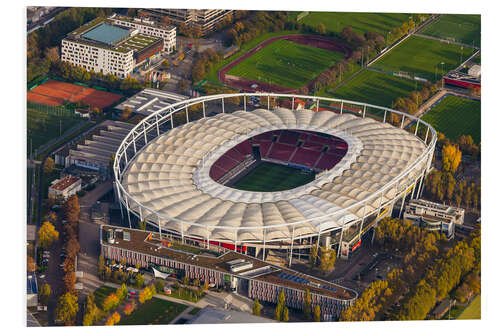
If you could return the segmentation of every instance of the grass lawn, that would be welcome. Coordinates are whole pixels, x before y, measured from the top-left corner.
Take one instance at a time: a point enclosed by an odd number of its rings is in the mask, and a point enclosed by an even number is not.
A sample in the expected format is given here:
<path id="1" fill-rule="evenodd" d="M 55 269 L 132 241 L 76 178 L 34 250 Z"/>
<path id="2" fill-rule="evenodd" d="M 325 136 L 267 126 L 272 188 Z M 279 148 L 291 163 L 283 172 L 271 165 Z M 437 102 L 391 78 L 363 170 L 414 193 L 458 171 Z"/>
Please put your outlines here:
<path id="1" fill-rule="evenodd" d="M 464 47 L 462 51 L 460 46 L 446 43 L 422 37 L 412 36 L 396 47 L 387 54 L 374 63 L 373 67 L 392 72 L 401 71 L 429 80 L 434 81 L 443 74 L 457 67 L 460 63 L 462 53 L 462 61 L 471 56 L 475 51 L 471 48 Z"/>
<path id="2" fill-rule="evenodd" d="M 101 287 L 94 291 L 95 299 L 95 303 L 101 308 L 102 308 L 102 304 L 105 298 L 109 295 L 116 291 L 116 288 L 111 287 L 107 286 L 101 286 Z"/>
<path id="3" fill-rule="evenodd" d="M 474 299 L 470 304 L 462 313 L 457 319 L 481 319 L 481 296 L 479 295 L 474 298 Z"/>
<path id="4" fill-rule="evenodd" d="M 182 286 L 177 289 L 172 287 L 170 295 L 162 292 L 159 294 L 162 294 L 171 297 L 188 301 L 195 303 L 202 299 L 205 295 L 205 293 L 202 293 L 201 297 L 196 297 L 195 292 L 195 291 L 187 287 Z"/>
<path id="5" fill-rule="evenodd" d="M 29 155 L 30 149 L 30 143 L 31 141 L 33 151 L 37 148 L 51 140 L 58 137 L 67 130 L 79 123 L 85 121 L 84 119 L 74 114 L 69 110 L 57 109 L 57 111 L 51 111 L 49 106 L 45 111 L 43 106 L 36 108 L 28 106 L 27 111 L 27 132 L 28 130 L 27 150 Z"/>
<path id="6" fill-rule="evenodd" d="M 438 19 L 421 31 L 422 34 L 439 38 L 446 39 L 480 47 L 481 37 L 481 15 L 450 14 L 441 15 Z"/>
<path id="7" fill-rule="evenodd" d="M 385 36 L 387 31 L 400 26 L 406 21 L 408 21 L 411 14 L 397 13 L 364 13 L 342 12 L 311 12 L 301 20 L 299 22 L 315 28 L 320 23 L 325 25 L 327 31 L 340 33 L 345 26 L 350 26 L 358 33 L 364 34 L 366 32 L 378 32 Z M 295 16 L 301 12 L 295 12 Z"/>
<path id="8" fill-rule="evenodd" d="M 333 92 L 328 94 L 328 97 L 339 98 L 372 104 L 385 107 L 391 107 L 393 102 L 399 97 L 407 97 L 411 91 L 415 91 L 415 82 L 417 89 L 421 89 L 422 84 L 421 82 L 395 76 L 371 70 L 364 70 L 348 82 Z"/>
<path id="9" fill-rule="evenodd" d="M 452 140 L 456 140 L 462 135 L 471 135 L 476 144 L 480 143 L 481 137 L 481 102 L 452 95 L 448 95 L 422 117 L 423 120 L 429 123 L 438 131 L 443 133 Z"/>
<path id="10" fill-rule="evenodd" d="M 286 40 L 279 40 L 273 42 L 249 57 L 236 66 L 231 69 L 227 74 L 266 82 L 291 88 L 299 88 L 305 85 L 326 69 L 330 67 L 345 57 L 344 54 L 300 44 Z"/>
<path id="11" fill-rule="evenodd" d="M 270 192 L 288 190 L 308 183 L 315 179 L 315 172 L 305 173 L 298 169 L 267 162 L 263 162 L 248 174 L 231 187 L 241 190 L 261 192 Z"/>
<path id="12" fill-rule="evenodd" d="M 152 299 L 141 305 L 139 305 L 137 309 L 128 316 L 123 316 L 118 325 L 135 325 L 164 324 L 168 324 L 188 307 L 182 304 L 171 302 L 154 297 Z"/>

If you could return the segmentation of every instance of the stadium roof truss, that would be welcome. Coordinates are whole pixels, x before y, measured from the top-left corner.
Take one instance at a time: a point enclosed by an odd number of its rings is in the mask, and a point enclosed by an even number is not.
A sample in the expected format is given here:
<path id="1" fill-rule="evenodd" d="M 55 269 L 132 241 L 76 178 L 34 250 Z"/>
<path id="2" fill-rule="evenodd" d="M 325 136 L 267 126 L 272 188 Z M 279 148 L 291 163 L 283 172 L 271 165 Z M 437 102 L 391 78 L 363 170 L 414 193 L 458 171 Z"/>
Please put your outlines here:
<path id="1" fill-rule="evenodd" d="M 416 117 L 394 110 L 362 103 L 322 97 L 265 93 L 240 93 L 205 96 L 175 103 L 153 113 L 136 125 L 123 141 L 118 149 L 114 163 L 115 187 L 120 202 L 126 210 L 130 220 L 130 213 L 151 224 L 179 235 L 233 243 L 268 243 L 276 241 L 291 241 L 343 229 L 356 223 L 361 223 L 360 234 L 365 219 L 405 196 L 420 181 L 417 194 L 431 164 L 436 142 L 436 132 L 430 125 Z M 312 182 L 294 189 L 280 192 L 250 192 L 233 189 L 215 182 L 209 175 L 209 169 L 220 156 L 239 143 L 258 134 L 278 129 L 304 130 L 325 133 L 339 137 L 348 143 L 348 152 L 339 163 Z M 298 110 L 279 108 L 248 111 L 246 103 L 250 96 L 311 100 L 327 104 L 333 103 L 354 105 L 365 111 L 360 115 L 346 114 L 341 107 L 339 114 L 330 111 Z M 174 115 L 200 103 L 203 110 L 203 119 L 190 122 L 186 111 L 186 124 L 174 126 Z M 224 114 L 224 99 L 243 96 L 243 110 Z M 221 100 L 222 112 L 210 117 L 205 114 L 205 103 Z M 374 120 L 365 113 L 367 107 L 384 113 L 383 120 Z M 386 122 L 389 112 L 401 117 L 401 126 L 396 127 Z M 413 133 L 403 129 L 404 121 L 410 118 L 416 126 Z"/>

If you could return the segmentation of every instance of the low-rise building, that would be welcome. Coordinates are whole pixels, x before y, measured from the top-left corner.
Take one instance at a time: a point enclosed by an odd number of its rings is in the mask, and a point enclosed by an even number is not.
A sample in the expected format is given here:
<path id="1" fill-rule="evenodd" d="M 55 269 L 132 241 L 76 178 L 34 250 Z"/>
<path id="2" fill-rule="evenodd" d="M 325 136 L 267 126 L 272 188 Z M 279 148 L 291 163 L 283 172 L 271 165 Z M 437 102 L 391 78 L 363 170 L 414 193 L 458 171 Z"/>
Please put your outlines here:
<path id="1" fill-rule="evenodd" d="M 61 179 L 58 179 L 52 182 L 49 188 L 48 194 L 49 198 L 53 198 L 62 197 L 65 199 L 81 190 L 82 181 L 79 177 L 67 176 Z"/>
<path id="2" fill-rule="evenodd" d="M 421 199 L 411 199 L 405 207 L 404 215 L 404 219 L 410 220 L 429 230 L 435 230 L 444 233 L 448 239 L 454 238 L 455 229 L 455 225 L 463 225 L 465 210 L 461 208 L 445 205 Z"/>

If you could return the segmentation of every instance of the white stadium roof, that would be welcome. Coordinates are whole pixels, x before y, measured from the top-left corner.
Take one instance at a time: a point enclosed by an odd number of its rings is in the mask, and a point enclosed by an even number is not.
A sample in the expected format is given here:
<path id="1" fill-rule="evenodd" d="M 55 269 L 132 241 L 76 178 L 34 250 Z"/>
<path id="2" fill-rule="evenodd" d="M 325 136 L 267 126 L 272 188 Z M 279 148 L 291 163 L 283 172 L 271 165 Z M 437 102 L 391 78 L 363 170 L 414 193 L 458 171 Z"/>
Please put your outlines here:
<path id="1" fill-rule="evenodd" d="M 381 199 L 384 203 L 393 199 L 400 189 L 390 188 L 365 205 L 351 208 L 353 204 L 366 198 L 406 171 L 424 152 L 426 148 L 423 142 L 415 136 L 389 124 L 348 114 L 337 114 L 328 111 L 316 112 L 305 109 L 297 111 L 281 108 L 271 111 L 260 109 L 251 112 L 239 111 L 229 114 L 220 114 L 177 127 L 158 137 L 137 154 L 123 175 L 121 182 L 125 191 L 139 204 L 163 217 L 160 221 L 163 228 L 181 232 L 181 224 L 183 234 L 218 240 L 260 242 L 264 238 L 268 241 L 316 234 L 320 231 L 339 227 L 377 209 Z M 326 133 L 340 137 L 348 143 L 348 152 L 337 165 L 310 183 L 288 191 L 267 193 L 240 191 L 217 183 L 208 176 L 209 167 L 225 152 L 247 138 L 276 129 L 298 129 Z M 402 186 L 420 176 L 427 163 L 422 163 L 399 182 Z M 157 216 L 150 215 L 146 209 L 142 209 L 143 217 L 157 224 Z M 135 203 L 129 201 L 130 209 L 139 212 L 140 207 Z M 302 223 L 297 223 L 309 219 L 315 219 Z"/>

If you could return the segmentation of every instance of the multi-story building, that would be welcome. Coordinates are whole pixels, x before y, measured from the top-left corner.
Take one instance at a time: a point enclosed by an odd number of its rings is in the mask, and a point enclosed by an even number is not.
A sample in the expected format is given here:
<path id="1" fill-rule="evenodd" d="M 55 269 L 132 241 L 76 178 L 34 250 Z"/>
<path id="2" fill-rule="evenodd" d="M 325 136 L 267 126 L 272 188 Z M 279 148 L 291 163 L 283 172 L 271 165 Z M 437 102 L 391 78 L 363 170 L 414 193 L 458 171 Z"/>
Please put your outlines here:
<path id="1" fill-rule="evenodd" d="M 429 230 L 435 230 L 443 233 L 450 239 L 454 237 L 455 229 L 455 225 L 463 225 L 465 209 L 449 206 L 421 199 L 412 199 L 406 206 L 404 213 L 404 219 L 410 220 Z"/>
<path id="2" fill-rule="evenodd" d="M 128 28 L 116 25 L 112 20 L 100 17 L 98 17 L 67 35 L 61 42 L 61 60 L 83 68 L 89 71 L 100 72 L 104 74 L 112 74 L 120 78 L 125 78 L 133 72 L 134 68 L 149 60 L 149 58 L 157 55 L 164 49 L 162 37 L 144 34 L 139 32 L 139 30 L 132 27 Z"/>
<path id="3" fill-rule="evenodd" d="M 183 23 L 191 27 L 199 27 L 201 30 L 203 36 L 204 36 L 214 31 L 217 23 L 223 20 L 228 15 L 233 13 L 233 10 L 209 9 L 143 9 L 142 11 L 148 15 L 158 18 L 161 18 L 165 16 L 169 18 L 173 24 L 179 25 Z"/>
<path id="4" fill-rule="evenodd" d="M 176 44 L 176 28 L 171 25 L 162 24 L 158 22 L 146 19 L 147 18 L 132 18 L 125 16 L 114 14 L 108 18 L 118 26 L 120 26 L 133 29 L 137 29 L 140 33 L 148 36 L 159 37 L 163 39 L 163 51 L 169 54 L 175 50 Z"/>
<path id="5" fill-rule="evenodd" d="M 53 198 L 62 197 L 65 199 L 81 190 L 82 181 L 79 177 L 68 176 L 61 179 L 58 179 L 52 182 L 49 188 L 48 193 L 49 198 Z"/>
<path id="6" fill-rule="evenodd" d="M 355 291 L 330 282 L 289 269 L 273 265 L 265 261 L 233 251 L 222 251 L 221 247 L 209 245 L 209 249 L 203 250 L 203 244 L 195 248 L 185 244 L 180 245 L 157 233 L 105 225 L 101 225 L 100 234 L 101 254 L 110 261 L 123 262 L 131 266 L 138 264 L 142 267 L 153 266 L 156 270 L 167 273 L 178 278 L 187 277 L 201 281 L 208 281 L 212 286 L 222 287 L 250 298 L 277 304 L 280 291 L 284 292 L 286 306 L 300 310 L 303 306 L 303 299 L 307 290 L 311 292 L 312 308 L 319 304 L 323 320 L 328 321 L 338 317 L 343 309 L 353 304 L 358 295 Z"/>

